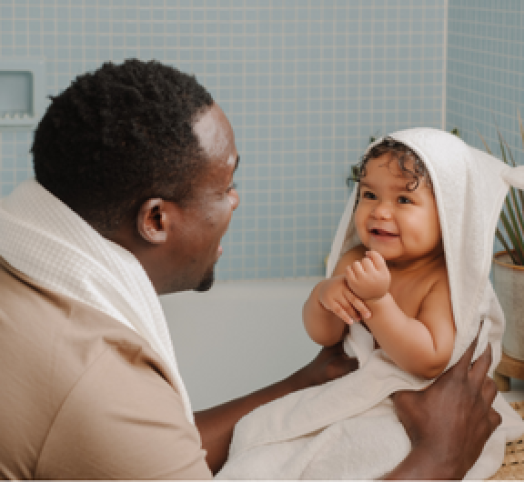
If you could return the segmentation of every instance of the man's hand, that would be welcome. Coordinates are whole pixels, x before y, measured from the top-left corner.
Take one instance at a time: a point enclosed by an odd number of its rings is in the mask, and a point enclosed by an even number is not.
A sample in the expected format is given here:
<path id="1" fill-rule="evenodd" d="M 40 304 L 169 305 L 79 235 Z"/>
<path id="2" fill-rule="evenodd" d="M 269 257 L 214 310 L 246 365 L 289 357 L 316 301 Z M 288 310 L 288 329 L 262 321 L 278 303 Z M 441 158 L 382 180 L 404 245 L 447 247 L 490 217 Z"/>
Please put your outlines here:
<path id="1" fill-rule="evenodd" d="M 329 347 L 324 347 L 312 361 L 298 372 L 301 378 L 299 383 L 303 386 L 297 388 L 303 388 L 322 384 L 340 377 L 354 371 L 358 368 L 358 361 L 354 358 L 350 358 L 345 352 L 341 342 Z"/>
<path id="2" fill-rule="evenodd" d="M 501 422 L 501 416 L 491 407 L 497 392 L 495 384 L 487 375 L 491 360 L 491 346 L 470 366 L 478 338 L 468 349 L 457 364 L 445 373 L 427 389 L 419 392 L 407 391 L 396 393 L 393 398 L 398 417 L 404 426 L 412 444 L 412 454 L 390 474 L 390 478 L 415 478 L 420 479 L 433 478 L 462 479 L 478 458 L 487 440 Z"/>
<path id="3" fill-rule="evenodd" d="M 332 312 L 339 318 L 349 325 L 363 318 L 365 319 L 371 316 L 369 310 L 363 302 L 350 290 L 346 284 L 345 278 L 342 274 L 326 280 L 322 283 L 318 293 L 318 299 L 320 304 L 328 311 Z"/>
<path id="4" fill-rule="evenodd" d="M 359 261 L 356 261 L 346 268 L 346 274 L 345 276 L 347 284 L 353 293 L 362 300 L 366 301 L 377 300 L 381 298 L 388 292 L 391 281 L 391 275 L 384 259 L 377 251 L 368 251 L 365 258 Z"/>

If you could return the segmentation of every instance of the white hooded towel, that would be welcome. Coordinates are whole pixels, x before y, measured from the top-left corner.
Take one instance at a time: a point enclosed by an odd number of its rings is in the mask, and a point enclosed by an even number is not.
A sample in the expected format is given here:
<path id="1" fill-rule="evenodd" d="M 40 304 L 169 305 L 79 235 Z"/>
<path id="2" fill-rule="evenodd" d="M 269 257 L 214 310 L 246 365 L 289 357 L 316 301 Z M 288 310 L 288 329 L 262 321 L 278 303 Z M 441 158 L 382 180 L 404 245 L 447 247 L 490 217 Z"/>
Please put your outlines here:
<path id="1" fill-rule="evenodd" d="M 408 389 L 419 390 L 432 383 L 403 371 L 395 365 L 383 351 L 374 349 L 372 336 L 360 325 L 355 324 L 345 342 L 346 351 L 359 359 L 360 368 L 355 372 L 325 385 L 297 392 L 258 408 L 239 422 L 235 430 L 228 461 L 218 477 L 228 479 L 378 479 L 395 467 L 410 452 L 410 441 L 396 416 L 389 396 L 396 391 Z M 504 316 L 489 280 L 495 230 L 501 207 L 510 185 L 524 189 L 524 166 L 513 168 L 490 155 L 467 145 L 454 135 L 434 129 L 420 128 L 393 133 L 390 137 L 405 144 L 415 151 L 424 163 L 430 175 L 437 204 L 446 259 L 456 331 L 454 349 L 448 368 L 457 362 L 478 333 L 480 322 L 484 321 L 474 359 L 483 352 L 489 342 L 492 346 L 493 360 L 490 370 L 491 375 L 501 358 L 501 340 L 504 329 Z M 506 442 L 524 434 L 524 424 L 499 393 L 493 407 L 501 414 L 503 421 L 488 441 L 480 458 L 468 473 L 466 478 L 485 479 L 497 471 L 503 459 Z M 356 199 L 355 189 L 339 224 L 328 261 L 327 276 L 331 275 L 340 256 L 359 243 L 352 217 Z"/>

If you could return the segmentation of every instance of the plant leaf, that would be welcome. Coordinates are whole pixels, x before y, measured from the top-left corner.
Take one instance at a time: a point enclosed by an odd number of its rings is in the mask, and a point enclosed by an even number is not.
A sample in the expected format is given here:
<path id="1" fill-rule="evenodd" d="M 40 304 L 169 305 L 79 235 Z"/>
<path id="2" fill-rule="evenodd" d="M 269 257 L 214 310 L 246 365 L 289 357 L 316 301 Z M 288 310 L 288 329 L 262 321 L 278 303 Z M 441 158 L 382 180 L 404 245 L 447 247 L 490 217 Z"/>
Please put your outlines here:
<path id="1" fill-rule="evenodd" d="M 515 245 L 515 249 L 521 253 L 524 251 L 524 244 L 522 236 L 522 231 L 518 222 L 517 221 L 513 208 L 511 204 L 510 196 L 508 195 L 505 200 L 506 210 L 509 216 L 511 223 L 512 232 L 516 241 Z"/>
<path id="2" fill-rule="evenodd" d="M 519 227 L 517 231 L 520 233 L 524 233 L 524 221 L 522 215 L 522 208 L 524 205 L 524 200 L 522 191 L 514 188 L 510 186 L 510 191 L 508 195 L 511 199 L 513 208 L 517 214 L 517 216 L 519 223 Z M 508 144 L 504 141 L 506 146 L 506 150 L 511 160 L 512 165 L 516 168 L 516 163 L 513 157 L 512 152 Z M 517 197 L 517 192 L 519 193 L 520 203 L 520 207 Z"/>
<path id="3" fill-rule="evenodd" d="M 504 146 L 504 140 L 499 130 L 497 128 L 497 134 L 499 138 L 499 143 L 501 151 L 501 154 L 504 162 L 509 165 L 506 155 L 505 149 Z"/>
<path id="4" fill-rule="evenodd" d="M 518 166 L 517 165 L 515 161 L 511 150 L 509 146 L 505 140 L 504 139 L 504 143 L 506 147 L 506 149 L 510 158 L 512 166 L 514 167 Z"/>
<path id="5" fill-rule="evenodd" d="M 516 189 L 510 186 L 510 194 L 507 196 L 511 198 L 512 204 L 512 211 L 516 212 L 517 215 L 518 225 L 515 222 L 515 228 L 517 231 L 522 242 L 522 233 L 524 233 L 524 221 L 522 215 L 522 198 L 520 201 L 520 206 L 517 198 Z M 520 193 L 522 197 L 522 192 L 520 192 Z"/>
<path id="6" fill-rule="evenodd" d="M 484 146 L 486 151 L 491 155 L 492 155 L 492 153 L 488 145 L 485 140 L 482 136 L 477 130 L 479 136 Z M 524 143 L 524 140 L 523 141 Z"/>
<path id="7" fill-rule="evenodd" d="M 524 223 L 522 217 L 522 205 L 523 207 L 522 191 L 520 194 L 521 205 L 519 207 L 516 194 L 516 190 L 512 187 L 510 187 L 509 193 L 505 201 L 512 223 L 515 237 L 520 242 L 514 246 L 517 251 L 520 258 L 524 258 L 524 245 L 523 241 Z M 505 164 L 516 166 L 511 149 L 503 137 L 499 129 L 497 127 L 497 133 L 499 140 L 501 151 Z M 511 162 L 508 162 L 507 155 L 509 155 Z M 514 215 L 516 210 L 517 216 Z M 517 219 L 518 217 L 518 225 L 517 223 Z"/>
<path id="8" fill-rule="evenodd" d="M 524 218 L 523 214 L 524 204 L 524 195 L 522 191 L 512 187 L 511 186 L 504 202 L 504 208 L 500 214 L 500 220 L 505 232 L 505 237 L 501 229 L 497 228 L 495 233 L 497 238 L 501 243 L 515 265 L 524 265 Z M 495 120 L 494 120 L 503 162 L 510 166 L 517 166 L 510 147 L 505 140 Z M 524 124 L 518 110 L 517 111 L 520 135 L 524 148 Z M 490 154 L 493 155 L 487 143 L 480 133 L 477 131 L 486 151 Z"/>
<path id="9" fill-rule="evenodd" d="M 517 110 L 517 114 L 519 123 L 519 128 L 522 141 L 524 147 L 524 127 L 519 110 Z"/>
<path id="10" fill-rule="evenodd" d="M 511 225 L 507 218 L 507 216 L 503 210 L 500 215 L 500 218 L 505 229 L 506 233 L 510 240 L 515 250 L 516 255 L 519 260 L 519 265 L 524 265 L 524 259 L 522 242 L 521 244 L 516 237 Z"/>
<path id="11" fill-rule="evenodd" d="M 520 214 L 522 212 L 522 208 L 524 205 L 524 196 L 522 190 L 516 189 L 516 192 L 518 192 L 520 200 L 520 204 L 521 208 L 517 210 Z M 513 166 L 516 168 L 517 164 L 514 159 L 512 152 L 507 143 L 505 143 L 506 145 L 507 150 L 512 162 Z M 524 148 L 524 143 L 523 145 Z M 524 138 L 523 141 L 524 142 Z"/>
<path id="12" fill-rule="evenodd" d="M 508 245 L 500 230 L 497 227 L 496 232 L 496 236 L 503 246 L 507 254 L 511 257 L 513 264 L 518 265 L 518 260 L 514 255 L 512 251 Z"/>
<path id="13" fill-rule="evenodd" d="M 517 114 L 519 123 L 519 129 L 523 146 L 524 149 L 524 127 L 519 110 L 517 110 Z M 521 212 L 524 207 L 524 194 L 522 190 L 518 190 L 520 201 L 521 208 L 520 210 Z"/>

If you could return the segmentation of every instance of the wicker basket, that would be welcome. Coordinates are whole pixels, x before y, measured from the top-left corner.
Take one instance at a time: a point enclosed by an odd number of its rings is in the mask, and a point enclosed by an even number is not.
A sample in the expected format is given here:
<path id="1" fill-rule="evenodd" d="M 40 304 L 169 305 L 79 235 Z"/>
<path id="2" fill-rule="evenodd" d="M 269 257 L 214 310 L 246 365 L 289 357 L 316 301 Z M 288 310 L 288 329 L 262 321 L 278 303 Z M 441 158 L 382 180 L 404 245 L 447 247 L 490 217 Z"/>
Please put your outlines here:
<path id="1" fill-rule="evenodd" d="M 489 479 L 493 480 L 524 480 L 524 441 L 522 437 L 507 444 L 503 463 L 499 470 Z M 511 405 L 523 419 L 524 417 L 524 401 L 520 402 L 511 403 Z"/>

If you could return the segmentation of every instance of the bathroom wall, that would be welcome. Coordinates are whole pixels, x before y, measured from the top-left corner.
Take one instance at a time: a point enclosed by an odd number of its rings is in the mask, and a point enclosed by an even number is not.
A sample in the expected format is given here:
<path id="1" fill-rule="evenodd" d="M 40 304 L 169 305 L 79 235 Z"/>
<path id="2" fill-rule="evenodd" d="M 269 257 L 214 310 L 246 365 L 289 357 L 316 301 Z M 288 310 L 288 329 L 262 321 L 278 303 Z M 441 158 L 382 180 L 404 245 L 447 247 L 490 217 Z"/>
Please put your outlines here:
<path id="1" fill-rule="evenodd" d="M 511 150 L 517 163 L 524 164 L 523 140 L 519 132 L 518 111 L 524 119 L 524 2 L 520 0 L 453 0 L 449 2 L 448 17 L 448 45 L 446 121 L 448 129 L 458 128 L 461 136 L 466 142 L 481 149 L 485 149 L 481 136 L 495 155 L 501 156 L 497 132 L 497 127 Z M 494 250 L 499 251 L 503 247 L 496 238 Z"/>
<path id="2" fill-rule="evenodd" d="M 524 163 L 522 141 L 519 132 L 517 110 L 524 119 L 524 2 L 520 0 L 453 0 L 449 2 L 448 16 L 447 109 L 447 129 L 458 128 L 463 139 L 479 148 L 484 148 L 480 136 L 485 139 L 494 153 L 500 154 L 496 130 L 497 126 L 512 150 L 518 162 Z"/>
<path id="3" fill-rule="evenodd" d="M 119 62 L 128 57 L 155 59 L 195 74 L 225 110 L 233 124 L 242 159 L 237 178 L 242 201 L 224 241 L 224 254 L 217 267 L 217 279 L 236 279 L 315 276 L 323 273 L 323 264 L 348 193 L 345 181 L 352 163 L 356 162 L 372 136 L 415 125 L 444 127 L 445 84 L 446 0 L 39 0 L 0 0 L 0 57 L 45 57 L 48 95 L 64 90 L 76 75 L 96 68 L 105 61 Z M 32 175 L 30 154 L 31 132 L 4 132 L 0 132 L 0 194 L 7 195 L 17 183 Z"/>

